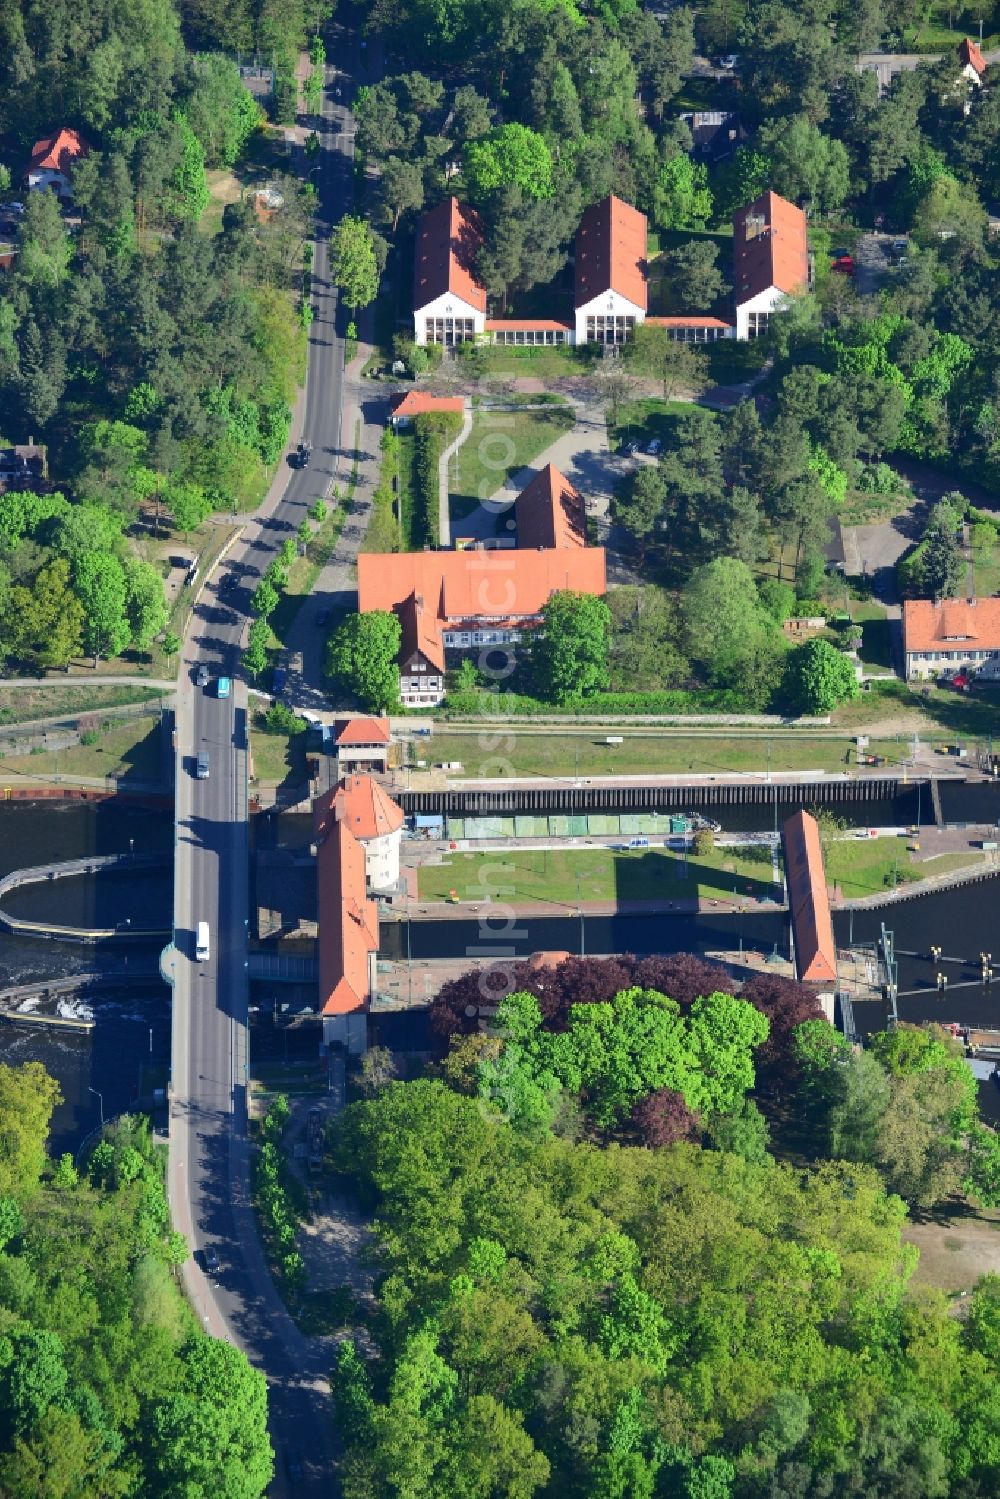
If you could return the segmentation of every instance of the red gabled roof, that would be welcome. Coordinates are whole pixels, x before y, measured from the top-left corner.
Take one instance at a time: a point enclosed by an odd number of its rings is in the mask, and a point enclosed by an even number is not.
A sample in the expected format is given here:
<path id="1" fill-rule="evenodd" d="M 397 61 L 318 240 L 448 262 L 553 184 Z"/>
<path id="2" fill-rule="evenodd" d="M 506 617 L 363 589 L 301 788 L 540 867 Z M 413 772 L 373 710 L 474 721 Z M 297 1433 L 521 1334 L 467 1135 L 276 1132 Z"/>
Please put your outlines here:
<path id="1" fill-rule="evenodd" d="M 601 202 L 590 206 L 583 215 L 576 238 L 575 255 L 575 305 L 578 309 L 603 293 L 613 290 L 645 311 L 647 307 L 647 222 L 645 215 L 612 194 Z"/>
<path id="2" fill-rule="evenodd" d="M 435 613 L 425 605 L 424 597 L 411 594 L 394 608 L 400 620 L 402 634 L 399 658 L 401 663 L 406 663 L 419 653 L 440 672 L 445 671 L 445 653 L 440 621 Z"/>
<path id="3" fill-rule="evenodd" d="M 54 135 L 40 140 L 33 146 L 27 169 L 48 169 L 68 174 L 77 159 L 89 154 L 90 146 L 74 129 L 62 128 Z"/>
<path id="4" fill-rule="evenodd" d="M 966 37 L 959 45 L 958 50 L 959 59 L 962 67 L 971 66 L 981 78 L 985 72 L 987 65 L 982 53 L 976 42 Z"/>
<path id="5" fill-rule="evenodd" d="M 423 214 L 418 226 L 415 250 L 414 286 L 414 308 L 418 310 L 440 296 L 451 293 L 482 313 L 486 311 L 486 289 L 475 269 L 475 261 L 483 240 L 483 232 L 477 213 L 459 204 L 456 198 L 451 196 Z"/>
<path id="6" fill-rule="evenodd" d="M 554 465 L 548 464 L 517 497 L 515 504 L 518 548 L 552 548 L 585 547 L 587 543 L 585 508 L 582 497 Z"/>
<path id="7" fill-rule="evenodd" d="M 455 412 L 461 415 L 464 411 L 464 400 L 460 397 L 439 397 L 425 391 L 412 390 L 393 397 L 391 412 L 394 417 L 411 417 L 431 412 Z"/>
<path id="8" fill-rule="evenodd" d="M 358 557 L 358 609 L 362 613 L 378 610 L 394 611 L 411 598 L 425 600 L 426 613 L 442 622 L 457 619 L 513 619 L 537 616 L 553 592 L 568 589 L 601 596 L 606 592 L 605 549 L 598 547 L 573 547 L 554 550 L 501 549 L 382 554 L 360 553 Z"/>
<path id="9" fill-rule="evenodd" d="M 906 600 L 903 604 L 904 653 L 953 650 L 958 646 L 965 650 L 1000 650 L 1000 598 L 987 597 L 968 600 L 946 599 L 936 603 L 929 600 Z"/>
<path id="10" fill-rule="evenodd" d="M 343 720 L 337 720 L 334 727 L 334 742 L 339 747 L 348 747 L 361 745 L 384 744 L 388 745 L 391 741 L 390 722 L 388 718 L 380 717 L 360 716 Z"/>
<path id="11" fill-rule="evenodd" d="M 370 956 L 378 949 L 378 915 L 376 903 L 366 898 L 365 851 L 344 821 L 330 816 L 329 804 L 320 812 L 319 802 L 329 803 L 329 794 L 313 805 L 323 833 L 317 840 L 317 870 L 319 981 L 321 1011 L 325 1014 L 346 1013 L 364 1008 L 369 1000 Z"/>
<path id="12" fill-rule="evenodd" d="M 773 191 L 767 191 L 734 216 L 734 292 L 737 307 L 773 286 L 788 296 L 803 290 L 808 286 L 808 250 L 806 217 L 803 211 Z"/>
<path id="13" fill-rule="evenodd" d="M 782 832 L 789 905 L 791 917 L 797 974 L 801 982 L 835 983 L 837 978 L 836 950 L 818 824 L 809 813 L 800 810 L 784 822 Z"/>

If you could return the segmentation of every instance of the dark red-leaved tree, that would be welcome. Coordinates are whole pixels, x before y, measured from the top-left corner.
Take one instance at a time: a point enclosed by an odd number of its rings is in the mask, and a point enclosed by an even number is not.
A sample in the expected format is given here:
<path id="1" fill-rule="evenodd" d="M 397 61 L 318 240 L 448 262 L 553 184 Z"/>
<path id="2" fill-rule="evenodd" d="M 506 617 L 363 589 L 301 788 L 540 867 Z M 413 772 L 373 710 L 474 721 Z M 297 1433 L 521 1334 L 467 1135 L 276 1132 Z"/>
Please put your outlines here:
<path id="1" fill-rule="evenodd" d="M 770 1021 L 770 1031 L 767 1041 L 754 1052 L 758 1081 L 772 1090 L 783 1091 L 795 1081 L 797 1070 L 792 1049 L 792 1033 L 797 1026 L 807 1020 L 822 1018 L 822 1012 L 814 993 L 803 984 L 766 972 L 752 977 L 743 988 L 740 997 L 752 1003 Z"/>
<path id="2" fill-rule="evenodd" d="M 649 1147 L 659 1147 L 671 1145 L 679 1141 L 695 1139 L 702 1129 L 698 1114 L 689 1109 L 681 1093 L 667 1088 L 661 1088 L 649 1094 L 634 1106 L 631 1118 L 641 1143 Z"/>
<path id="3" fill-rule="evenodd" d="M 527 961 L 494 965 L 470 971 L 444 984 L 430 1006 L 429 1017 L 432 1030 L 444 1041 L 454 1034 L 471 1034 L 480 1028 L 481 1008 L 492 1009 L 507 993 L 523 991 L 535 993 L 540 999 L 547 979 L 550 984 L 555 976 L 549 971 L 533 968 Z"/>
<path id="4" fill-rule="evenodd" d="M 550 976 L 541 998 L 542 1013 L 547 1027 L 556 1030 L 564 1029 L 568 1024 L 570 1007 L 575 1004 L 608 1003 L 620 992 L 632 986 L 636 981 L 634 977 L 635 960 L 626 954 L 622 957 L 592 958 L 572 956 L 564 960 Z"/>
<path id="5" fill-rule="evenodd" d="M 707 961 L 692 953 L 680 953 L 672 955 L 651 955 L 640 960 L 635 966 L 634 982 L 644 988 L 655 990 L 674 999 L 685 1009 L 698 998 L 718 991 L 729 992 L 732 988 L 732 982 L 725 967 Z"/>

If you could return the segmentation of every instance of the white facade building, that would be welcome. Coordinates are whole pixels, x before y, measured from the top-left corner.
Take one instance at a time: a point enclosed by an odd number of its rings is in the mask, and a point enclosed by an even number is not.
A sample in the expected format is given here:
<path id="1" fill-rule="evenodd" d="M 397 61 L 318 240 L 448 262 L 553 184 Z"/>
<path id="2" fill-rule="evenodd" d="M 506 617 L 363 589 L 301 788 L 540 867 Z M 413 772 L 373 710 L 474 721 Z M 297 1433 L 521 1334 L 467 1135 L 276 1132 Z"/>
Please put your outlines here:
<path id="1" fill-rule="evenodd" d="M 648 305 L 647 284 L 647 222 L 644 214 L 612 195 L 585 210 L 576 238 L 575 253 L 575 296 L 574 327 L 576 344 L 597 343 L 617 345 L 626 342 L 636 326 L 645 320 Z"/>
<path id="2" fill-rule="evenodd" d="M 756 338 L 766 332 L 771 315 L 787 306 L 790 298 L 808 288 L 810 277 L 806 216 L 802 210 L 771 190 L 737 213 L 734 219 L 734 285 L 735 337 L 740 340 Z"/>
<path id="3" fill-rule="evenodd" d="M 451 196 L 422 215 L 417 231 L 414 274 L 414 340 L 418 344 L 438 343 L 449 347 L 484 334 L 486 317 L 486 289 L 475 269 L 475 259 L 482 242 L 482 230 L 477 216 Z"/>

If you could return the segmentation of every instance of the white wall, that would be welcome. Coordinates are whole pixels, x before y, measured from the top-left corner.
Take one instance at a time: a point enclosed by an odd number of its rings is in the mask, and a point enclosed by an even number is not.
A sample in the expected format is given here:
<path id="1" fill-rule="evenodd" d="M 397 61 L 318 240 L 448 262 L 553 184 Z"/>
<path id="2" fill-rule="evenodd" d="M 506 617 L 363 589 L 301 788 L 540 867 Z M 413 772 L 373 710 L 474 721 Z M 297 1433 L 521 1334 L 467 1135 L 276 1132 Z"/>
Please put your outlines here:
<path id="1" fill-rule="evenodd" d="M 62 173 L 53 169 L 46 168 L 42 169 L 32 169 L 27 176 L 27 184 L 29 189 L 36 189 L 53 188 L 59 195 L 71 198 L 72 194 L 71 184 L 68 177 Z"/>
<path id="2" fill-rule="evenodd" d="M 645 320 L 646 313 L 642 308 L 614 291 L 605 291 L 592 299 L 575 310 L 575 341 L 578 346 L 587 342 L 587 317 L 633 317 L 637 324 Z"/>
<path id="3" fill-rule="evenodd" d="M 776 287 L 772 286 L 741 304 L 736 305 L 736 339 L 747 340 L 749 336 L 749 314 L 753 312 L 772 312 L 780 309 L 787 305 L 789 300 L 785 293 Z"/>
<path id="4" fill-rule="evenodd" d="M 375 890 L 382 890 L 394 887 L 398 883 L 399 873 L 399 851 L 401 836 L 401 829 L 389 834 L 363 841 L 366 865 L 366 880 L 369 887 Z"/>
<path id="5" fill-rule="evenodd" d="M 486 313 L 475 308 L 456 295 L 447 293 L 414 310 L 414 342 L 422 345 L 427 343 L 425 331 L 425 319 L 429 317 L 438 318 L 473 319 L 474 334 L 482 334 L 485 330 Z"/>

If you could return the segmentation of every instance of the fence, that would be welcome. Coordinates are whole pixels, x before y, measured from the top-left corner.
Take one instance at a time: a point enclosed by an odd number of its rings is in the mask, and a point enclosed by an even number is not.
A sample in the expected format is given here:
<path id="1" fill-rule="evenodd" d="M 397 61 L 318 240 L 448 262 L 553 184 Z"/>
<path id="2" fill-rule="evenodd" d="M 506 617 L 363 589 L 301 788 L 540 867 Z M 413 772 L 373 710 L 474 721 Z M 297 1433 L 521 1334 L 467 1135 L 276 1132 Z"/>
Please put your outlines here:
<path id="1" fill-rule="evenodd" d="M 141 702 L 82 713 L 69 714 L 64 718 L 33 729 L 15 726 L 8 729 L 0 729 L 0 757 L 24 755 L 36 752 L 54 752 L 76 746 L 85 734 L 106 732 L 116 722 L 161 716 L 165 709 L 163 697 L 158 697 Z"/>

